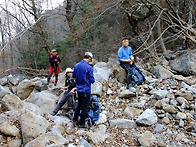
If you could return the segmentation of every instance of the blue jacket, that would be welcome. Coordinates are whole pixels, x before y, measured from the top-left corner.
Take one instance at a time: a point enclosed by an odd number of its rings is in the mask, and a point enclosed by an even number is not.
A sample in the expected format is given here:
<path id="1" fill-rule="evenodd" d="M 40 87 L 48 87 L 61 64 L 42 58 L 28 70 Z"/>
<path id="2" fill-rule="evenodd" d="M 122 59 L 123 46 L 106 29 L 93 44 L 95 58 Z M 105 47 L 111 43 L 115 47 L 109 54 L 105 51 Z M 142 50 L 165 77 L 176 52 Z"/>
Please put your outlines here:
<path id="1" fill-rule="evenodd" d="M 77 63 L 74 67 L 73 75 L 71 76 L 74 78 L 76 78 L 76 83 L 77 91 L 80 92 L 87 93 L 91 93 L 91 83 L 94 83 L 95 81 L 93 73 L 93 68 L 84 60 L 80 61 L 82 62 Z"/>
<path id="2" fill-rule="evenodd" d="M 123 48 L 125 47 L 123 45 L 118 51 L 118 55 L 119 61 L 122 61 L 124 59 L 130 59 L 130 57 L 132 54 L 132 49 L 129 45 L 127 49 Z"/>

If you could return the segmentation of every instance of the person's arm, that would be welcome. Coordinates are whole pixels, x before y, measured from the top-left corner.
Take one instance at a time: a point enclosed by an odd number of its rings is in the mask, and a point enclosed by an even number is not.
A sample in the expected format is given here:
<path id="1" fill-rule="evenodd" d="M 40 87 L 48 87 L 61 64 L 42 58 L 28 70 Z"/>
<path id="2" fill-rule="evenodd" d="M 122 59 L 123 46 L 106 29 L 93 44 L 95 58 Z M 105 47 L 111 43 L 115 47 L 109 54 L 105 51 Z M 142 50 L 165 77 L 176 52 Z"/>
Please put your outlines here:
<path id="1" fill-rule="evenodd" d="M 91 83 L 93 84 L 95 81 L 93 73 L 93 68 L 91 67 L 89 71 L 89 78 Z"/>
<path id="2" fill-rule="evenodd" d="M 70 93 L 74 93 L 76 89 L 77 91 L 77 88 L 75 87 L 71 89 L 73 90 L 70 91 Z"/>

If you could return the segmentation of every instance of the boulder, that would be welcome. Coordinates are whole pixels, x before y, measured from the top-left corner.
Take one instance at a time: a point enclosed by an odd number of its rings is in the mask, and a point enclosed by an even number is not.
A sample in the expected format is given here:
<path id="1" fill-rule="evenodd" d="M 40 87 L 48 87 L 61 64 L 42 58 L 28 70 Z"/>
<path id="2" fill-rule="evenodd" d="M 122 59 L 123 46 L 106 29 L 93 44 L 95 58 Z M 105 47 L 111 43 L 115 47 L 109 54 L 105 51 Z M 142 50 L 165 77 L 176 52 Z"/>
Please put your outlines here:
<path id="1" fill-rule="evenodd" d="M 123 90 L 123 91 L 119 93 L 119 97 L 122 98 L 130 98 L 136 96 L 136 93 L 132 92 L 128 90 Z"/>
<path id="2" fill-rule="evenodd" d="M 34 103 L 42 110 L 43 114 L 47 114 L 52 112 L 54 109 L 56 105 L 56 100 L 54 98 L 44 97 L 43 96 L 41 97 Z"/>
<path id="3" fill-rule="evenodd" d="M 21 110 L 24 106 L 23 102 L 22 102 L 18 96 L 12 94 L 8 94 L 4 96 L 2 100 L 2 101 L 4 104 L 8 109 L 9 110 L 13 111 L 17 110 Z"/>
<path id="4" fill-rule="evenodd" d="M 190 101 L 194 100 L 194 96 L 190 93 L 182 93 L 178 94 L 182 97 L 183 97 L 188 101 Z"/>
<path id="5" fill-rule="evenodd" d="M 0 85 L 5 86 L 7 84 L 8 84 L 7 78 L 5 77 L 4 77 L 0 79 Z"/>
<path id="6" fill-rule="evenodd" d="M 2 98 L 7 94 L 11 94 L 10 90 L 7 88 L 5 88 L 0 85 L 0 100 Z"/>
<path id="7" fill-rule="evenodd" d="M 7 78 L 10 83 L 14 85 L 18 85 L 19 81 L 19 79 L 11 75 L 10 74 Z"/>
<path id="8" fill-rule="evenodd" d="M 52 88 L 49 92 L 57 96 L 61 95 L 62 92 L 63 94 L 64 90 L 65 92 L 64 87 L 56 87 Z"/>
<path id="9" fill-rule="evenodd" d="M 51 146 L 62 147 L 68 145 L 68 141 L 63 137 L 55 134 L 48 133 L 46 134 L 40 135 L 40 136 L 31 141 L 24 146 L 27 147 L 42 147 L 49 146 L 53 147 Z"/>
<path id="10" fill-rule="evenodd" d="M 36 105 L 32 103 L 26 102 L 24 102 L 24 109 L 26 109 L 36 114 L 37 115 L 43 115 L 42 109 L 41 109 Z"/>
<path id="11" fill-rule="evenodd" d="M 139 117 L 136 121 L 137 124 L 140 125 L 149 126 L 154 124 L 157 123 L 158 119 L 157 116 L 154 111 L 150 109 L 146 109 Z"/>
<path id="12" fill-rule="evenodd" d="M 21 82 L 19 84 L 17 88 L 17 95 L 23 100 L 27 98 L 33 90 L 35 85 L 34 84 L 34 83 L 29 80 L 26 79 Z"/>
<path id="13" fill-rule="evenodd" d="M 173 73 L 166 69 L 162 66 L 160 65 L 158 65 L 152 68 L 152 73 L 158 78 L 162 78 L 163 79 L 168 78 L 173 76 Z"/>
<path id="14" fill-rule="evenodd" d="M 101 83 L 97 81 L 96 80 L 94 84 L 91 84 L 91 94 L 94 94 L 100 96 L 102 95 L 102 91 L 103 87 Z"/>
<path id="15" fill-rule="evenodd" d="M 196 52 L 192 53 L 183 54 L 180 58 L 179 58 L 172 61 L 171 60 L 171 65 L 172 69 L 184 75 L 196 75 Z"/>
<path id="16" fill-rule="evenodd" d="M 2 122 L 0 121 L 1 122 L 0 125 L 0 132 L 6 135 L 11 136 L 20 136 L 20 131 L 15 125 L 11 125 L 8 121 L 4 121 Z"/>
<path id="17" fill-rule="evenodd" d="M 196 88 L 192 86 L 190 86 L 184 82 L 182 82 L 181 85 L 181 87 L 185 89 L 187 91 L 189 91 L 195 94 L 196 94 Z"/>
<path id="18" fill-rule="evenodd" d="M 126 81 L 126 73 L 124 69 L 119 65 L 114 69 L 113 73 L 114 75 L 114 76 L 117 80 L 117 81 L 121 83 L 125 83 Z"/>
<path id="19" fill-rule="evenodd" d="M 143 147 L 149 147 L 154 145 L 152 144 L 156 141 L 156 137 L 149 131 L 145 131 L 138 140 L 139 142 L 142 146 Z"/>
<path id="20" fill-rule="evenodd" d="M 98 120 L 94 122 L 96 123 L 94 124 L 101 124 L 106 122 L 107 120 L 107 116 L 105 114 L 101 113 L 100 112 L 100 116 Z"/>
<path id="21" fill-rule="evenodd" d="M 158 90 L 153 93 L 153 94 L 155 98 L 159 100 L 165 98 L 168 93 L 168 91 L 166 90 Z"/>
<path id="22" fill-rule="evenodd" d="M 21 123 L 21 128 L 23 139 L 23 143 L 25 144 L 37 137 L 41 134 L 44 134 L 49 125 L 49 123 L 44 117 L 37 115 L 32 112 L 31 112 L 28 110 L 24 110 L 21 114 L 20 125 Z"/>
<path id="23" fill-rule="evenodd" d="M 94 68 L 94 76 L 96 81 L 105 82 L 103 81 L 108 81 L 109 77 L 111 73 L 110 69 L 107 67 L 107 63 L 103 62 L 98 62 L 98 63 L 94 65 L 93 70 Z"/>
<path id="24" fill-rule="evenodd" d="M 124 111 L 124 115 L 129 118 L 131 118 L 131 119 L 138 115 L 139 115 L 144 111 L 142 110 L 137 108 L 131 107 L 127 107 Z"/>
<path id="25" fill-rule="evenodd" d="M 9 147 L 21 147 L 21 143 L 22 143 L 21 139 L 13 139 L 9 141 L 8 140 L 7 145 Z"/>
<path id="26" fill-rule="evenodd" d="M 126 128 L 135 128 L 136 127 L 136 123 L 132 120 L 124 119 L 117 118 L 119 119 L 110 120 L 109 122 L 111 127 Z"/>
<path id="27" fill-rule="evenodd" d="M 36 81 L 35 84 L 35 89 L 39 91 L 39 93 L 42 89 L 42 82 L 40 81 Z"/>

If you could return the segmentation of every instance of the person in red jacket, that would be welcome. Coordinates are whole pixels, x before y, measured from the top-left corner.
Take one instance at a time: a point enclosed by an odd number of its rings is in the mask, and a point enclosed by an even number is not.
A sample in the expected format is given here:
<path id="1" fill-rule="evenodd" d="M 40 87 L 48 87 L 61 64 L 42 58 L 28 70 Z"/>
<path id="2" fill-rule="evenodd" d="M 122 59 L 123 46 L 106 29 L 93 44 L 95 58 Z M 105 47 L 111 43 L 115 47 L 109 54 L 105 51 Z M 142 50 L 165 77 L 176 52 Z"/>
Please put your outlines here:
<path id="1" fill-rule="evenodd" d="M 54 49 L 53 49 L 50 54 L 49 60 L 50 66 L 49 73 L 47 81 L 47 84 L 49 84 L 51 77 L 54 72 L 55 76 L 55 81 L 54 85 L 56 86 L 58 81 L 59 67 L 59 63 L 60 65 L 61 60 L 58 55 L 57 51 Z"/>

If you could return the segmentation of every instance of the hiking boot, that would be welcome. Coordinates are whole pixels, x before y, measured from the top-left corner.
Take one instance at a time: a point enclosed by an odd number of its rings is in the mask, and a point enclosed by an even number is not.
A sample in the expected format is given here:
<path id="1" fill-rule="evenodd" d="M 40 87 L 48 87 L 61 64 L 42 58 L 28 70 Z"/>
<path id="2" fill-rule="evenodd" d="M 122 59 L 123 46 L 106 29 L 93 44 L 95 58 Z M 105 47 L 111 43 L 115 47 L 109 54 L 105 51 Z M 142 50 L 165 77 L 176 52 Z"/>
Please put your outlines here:
<path id="1" fill-rule="evenodd" d="M 78 125 L 78 121 L 73 121 L 74 128 L 75 127 Z"/>
<path id="2" fill-rule="evenodd" d="M 58 84 L 55 82 L 54 85 L 55 86 Z"/>
<path id="3" fill-rule="evenodd" d="M 46 85 L 49 85 L 49 81 L 47 81 Z"/>
<path id="4" fill-rule="evenodd" d="M 58 113 L 54 111 L 50 114 L 53 116 L 54 116 Z"/>

